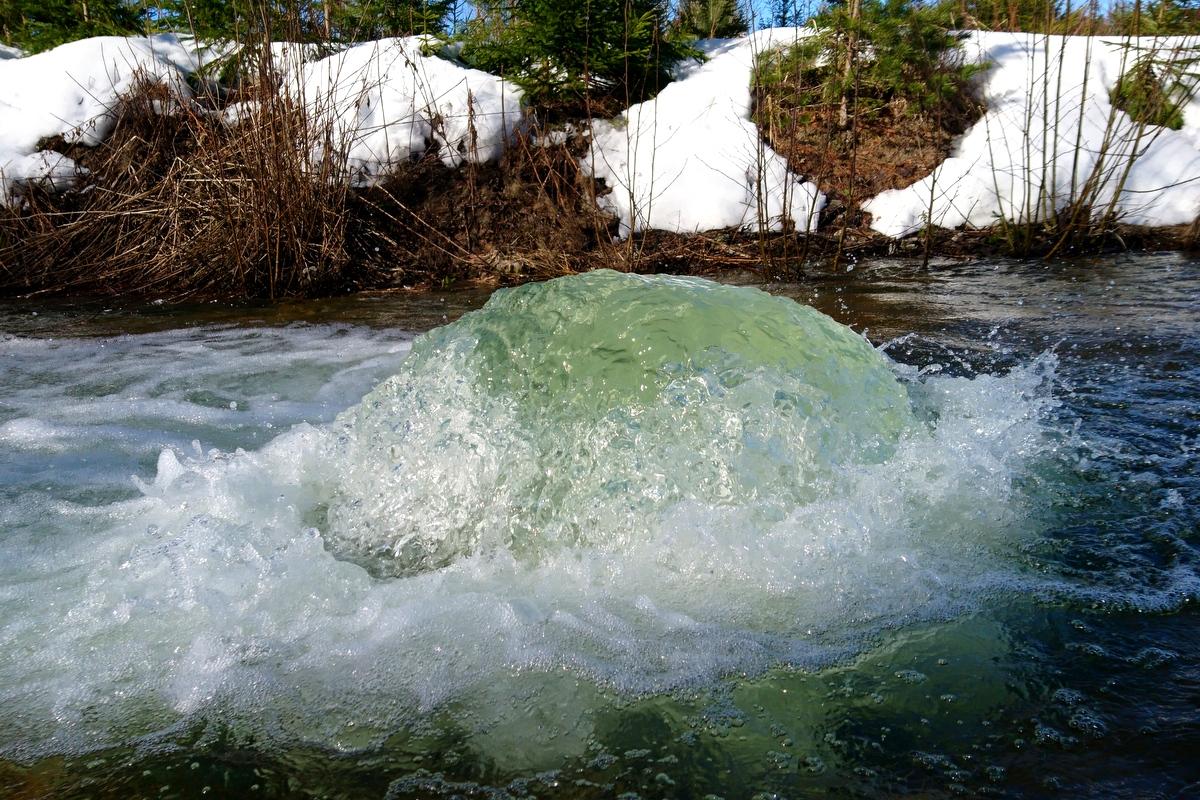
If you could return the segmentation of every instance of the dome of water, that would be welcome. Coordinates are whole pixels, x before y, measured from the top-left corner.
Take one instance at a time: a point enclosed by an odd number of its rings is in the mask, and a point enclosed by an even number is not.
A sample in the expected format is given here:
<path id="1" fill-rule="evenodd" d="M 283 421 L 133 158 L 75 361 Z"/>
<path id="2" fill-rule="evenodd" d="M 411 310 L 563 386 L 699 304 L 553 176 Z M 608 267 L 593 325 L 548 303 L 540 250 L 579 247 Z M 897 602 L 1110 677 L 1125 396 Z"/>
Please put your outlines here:
<path id="1" fill-rule="evenodd" d="M 405 574 L 443 566 L 462 556 L 501 548 L 534 560 L 551 548 L 582 546 L 616 551 L 655 537 L 665 514 L 684 504 L 744 509 L 765 520 L 778 521 L 798 505 L 827 494 L 836 469 L 882 461 L 893 453 L 900 434 L 913 423 L 909 399 L 884 360 L 863 338 L 813 309 L 754 289 L 727 286 L 692 278 L 642 276 L 600 271 L 496 293 L 484 308 L 419 339 L 399 373 L 380 386 L 342 420 L 341 450 L 335 457 L 345 470 L 329 505 L 325 530 L 334 550 L 384 573 Z"/>
<path id="2" fill-rule="evenodd" d="M 351 750 L 443 719 L 477 750 L 506 763 L 523 757 L 544 766 L 586 746 L 588 722 L 576 706 L 694 686 L 781 665 L 816 668 L 863 652 L 889 627 L 977 607 L 988 594 L 1021 583 L 1021 545 L 1038 530 L 1036 456 L 1046 445 L 1046 361 L 974 379 L 922 373 L 891 362 L 854 333 L 809 308 L 753 290 L 688 279 L 596 273 L 498 293 L 485 308 L 407 344 L 345 331 L 295 329 L 201 332 L 215 343 L 199 347 L 185 333 L 38 348 L 27 358 L 31 375 L 52 366 L 74 383 L 20 390 L 29 419 L 54 397 L 92 392 L 98 372 L 127 383 L 136 403 L 87 405 L 105 424 L 80 429 L 74 416 L 42 428 L 17 418 L 4 424 L 0 437 L 29 450 L 35 483 L 0 508 L 0 524 L 10 530 L 0 568 L 0 609 L 11 623 L 0 629 L 0 755 L 78 751 L 155 736 L 198 720 L 267 741 L 309 741 Z M 41 449 L 66 467 L 92 469 L 109 481 L 143 458 L 136 496 L 126 486 L 60 500 L 46 496 Z M 261 414 L 264 445 L 246 450 L 239 416 Z M 312 405 L 279 403 L 279 387 L 313 397 Z M 93 366 L 117 350 L 127 351 L 117 372 Z M 145 422 L 149 413 L 166 415 L 166 441 Z M 203 407 L 173 397 L 206 386 Z M 281 407 L 295 424 L 281 433 L 272 426 Z M 520 698 L 539 698 L 535 715 Z"/>

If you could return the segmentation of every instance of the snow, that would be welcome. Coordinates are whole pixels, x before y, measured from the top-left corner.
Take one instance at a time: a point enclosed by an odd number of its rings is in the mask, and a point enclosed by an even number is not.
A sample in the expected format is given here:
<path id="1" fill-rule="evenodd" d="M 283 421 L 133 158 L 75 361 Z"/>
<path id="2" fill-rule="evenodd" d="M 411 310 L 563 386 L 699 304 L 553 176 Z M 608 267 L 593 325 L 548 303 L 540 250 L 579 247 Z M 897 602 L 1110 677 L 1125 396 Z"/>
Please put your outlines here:
<path id="1" fill-rule="evenodd" d="M 1094 186 L 1096 213 L 1111 209 L 1126 222 L 1150 225 L 1190 223 L 1200 211 L 1200 101 L 1187 102 L 1182 131 L 1140 126 L 1110 104 L 1109 93 L 1139 52 L 1154 48 L 1162 59 L 1183 58 L 1193 40 L 1051 37 L 1027 34 L 976 32 L 966 40 L 966 57 L 991 65 L 978 80 L 987 114 L 960 138 L 951 157 L 913 186 L 877 195 L 864 204 L 877 231 L 894 238 L 916 232 L 929 220 L 944 227 L 986 227 L 1003 218 L 1019 222 L 1043 219 Z M 653 229 L 686 233 L 727 228 L 812 230 L 826 198 L 761 140 L 751 118 L 751 76 L 756 56 L 767 48 L 786 46 L 809 34 L 805 28 L 763 30 L 749 37 L 698 43 L 709 60 L 681 65 L 677 80 L 650 101 L 635 105 L 614 119 L 592 122 L 584 169 L 608 188 L 598 202 L 620 220 L 622 234 Z M 327 56 L 285 44 L 276 48 L 284 92 L 305 105 L 317 133 L 307 145 L 314 159 L 336 158 L 353 185 L 372 185 L 399 165 L 432 151 L 449 167 L 496 159 L 522 123 L 521 90 L 500 78 L 425 52 L 430 40 L 412 37 L 359 44 Z M 173 85 L 184 98 L 190 94 L 185 77 L 228 50 L 169 35 L 86 39 L 29 57 L 12 48 L 0 48 L 0 204 L 20 203 L 24 187 L 34 182 L 61 190 L 75 185 L 81 169 L 63 154 L 37 147 L 47 137 L 59 136 L 68 143 L 97 144 L 112 130 L 114 103 L 140 76 Z M 226 111 L 230 124 L 254 108 L 243 104 Z"/>
<path id="2" fill-rule="evenodd" d="M 497 159 L 522 120 L 520 89 L 501 78 L 422 52 L 424 37 L 407 37 L 360 44 L 312 63 L 304 63 L 284 76 L 284 91 L 303 101 L 318 134 L 312 148 L 316 157 L 327 157 L 330 141 L 356 186 L 371 185 L 387 175 L 397 165 L 417 158 L 432 148 L 447 166 L 456 167 L 467 161 L 479 163 Z"/>
<path id="3" fill-rule="evenodd" d="M 1196 49 L 1195 39 L 1137 39 L 1040 36 L 1034 34 L 974 32 L 966 43 L 967 57 L 992 65 L 982 80 L 981 96 L 987 110 L 983 118 L 964 134 L 952 155 L 928 176 L 907 188 L 885 192 L 864 204 L 876 231 L 897 238 L 920 230 L 928 219 L 941 227 L 988 227 L 1002 218 L 1019 223 L 1046 219 L 1051 211 L 1067 208 L 1089 184 L 1097 187 L 1093 213 L 1100 214 L 1111 208 L 1124 223 L 1160 226 L 1189 223 L 1200 213 L 1200 105 L 1194 97 L 1185 107 L 1182 131 L 1140 125 L 1111 105 L 1109 94 L 1121 75 L 1143 53 L 1153 51 L 1162 59 L 1182 58 Z"/>
<path id="4" fill-rule="evenodd" d="M 709 61 L 683 69 L 680 79 L 666 87 L 653 100 L 633 106 L 614 120 L 593 123 L 590 154 L 582 161 L 585 170 L 612 190 L 598 198 L 602 207 L 619 217 L 622 235 L 651 228 L 684 233 L 729 228 L 782 230 L 794 226 L 802 230 L 814 229 L 825 198 L 813 185 L 791 171 L 783 158 L 762 142 L 752 121 L 750 85 L 755 56 L 765 48 L 787 44 L 807 34 L 800 28 L 764 30 L 745 38 L 701 43 Z"/>
<path id="5" fill-rule="evenodd" d="M 74 161 L 55 151 L 38 149 L 38 143 L 46 137 L 61 136 L 65 142 L 95 146 L 109 134 L 114 121 L 112 112 L 118 97 L 130 89 L 140 75 L 149 80 L 169 83 L 186 95 L 186 76 L 198 67 L 196 52 L 171 34 L 151 37 L 100 37 L 72 42 L 33 56 L 0 59 L 0 204 L 10 204 L 19 199 L 23 186 L 39 181 L 59 190 L 72 186 L 80 172 Z"/>
<path id="6" fill-rule="evenodd" d="M 422 52 L 422 38 L 407 38 L 365 43 L 315 61 L 311 48 L 280 44 L 272 49 L 283 79 L 283 90 L 302 101 L 312 116 L 316 140 L 310 145 L 318 157 L 326 157 L 331 142 L 356 185 L 372 184 L 396 165 L 422 155 L 431 145 L 448 166 L 496 159 L 521 120 L 521 91 L 499 78 Z M 184 97 L 191 96 L 185 78 L 203 63 L 230 54 L 230 47 L 202 47 L 190 40 L 166 35 L 147 38 L 98 37 L 70 43 L 38 55 L 0 61 L 0 204 L 19 202 L 23 187 L 34 182 L 59 190 L 72 187 L 82 172 L 73 160 L 57 152 L 37 148 L 46 137 L 61 136 L 66 142 L 95 146 L 110 133 L 114 119 L 111 111 L 120 95 L 129 91 L 138 75 L 173 85 Z M 231 123 L 249 109 L 241 103 L 226 116 Z"/>
<path id="7" fill-rule="evenodd" d="M 26 55 L 21 49 L 8 45 L 0 44 L 0 60 L 20 58 Z"/>

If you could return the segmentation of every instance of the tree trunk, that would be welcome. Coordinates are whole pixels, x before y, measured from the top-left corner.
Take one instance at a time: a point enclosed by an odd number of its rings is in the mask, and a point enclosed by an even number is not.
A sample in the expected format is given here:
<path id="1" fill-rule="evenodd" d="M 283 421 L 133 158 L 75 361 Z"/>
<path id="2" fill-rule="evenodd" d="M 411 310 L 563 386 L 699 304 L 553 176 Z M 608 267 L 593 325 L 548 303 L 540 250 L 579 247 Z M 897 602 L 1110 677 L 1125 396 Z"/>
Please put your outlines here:
<path id="1" fill-rule="evenodd" d="M 850 29 L 847 33 L 846 40 L 846 49 L 843 64 L 843 82 L 838 119 L 838 125 L 843 130 L 849 127 L 850 118 L 849 109 L 849 93 L 855 66 L 858 34 L 856 29 L 861 16 L 861 0 L 849 0 L 847 8 L 850 21 Z"/>

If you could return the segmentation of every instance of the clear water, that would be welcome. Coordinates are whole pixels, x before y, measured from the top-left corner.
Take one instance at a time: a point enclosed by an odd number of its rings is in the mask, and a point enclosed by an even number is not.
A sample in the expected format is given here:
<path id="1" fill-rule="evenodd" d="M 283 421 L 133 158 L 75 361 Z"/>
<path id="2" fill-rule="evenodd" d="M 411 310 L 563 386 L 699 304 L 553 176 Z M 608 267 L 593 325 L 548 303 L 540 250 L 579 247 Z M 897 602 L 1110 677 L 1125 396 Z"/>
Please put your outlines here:
<path id="1" fill-rule="evenodd" d="M 689 797 L 944 795 L 1173 797 L 1197 791 L 1200 681 L 1195 612 L 1200 403 L 1200 265 L 1178 256 L 1140 256 L 1059 265 L 862 263 L 848 274 L 765 288 L 804 304 L 694 281 L 597 275 L 500 295 L 483 311 L 419 340 L 415 335 L 482 303 L 484 296 L 372 297 L 273 308 L 113 309 L 21 304 L 0 308 L 0 795 L 20 796 Z"/>

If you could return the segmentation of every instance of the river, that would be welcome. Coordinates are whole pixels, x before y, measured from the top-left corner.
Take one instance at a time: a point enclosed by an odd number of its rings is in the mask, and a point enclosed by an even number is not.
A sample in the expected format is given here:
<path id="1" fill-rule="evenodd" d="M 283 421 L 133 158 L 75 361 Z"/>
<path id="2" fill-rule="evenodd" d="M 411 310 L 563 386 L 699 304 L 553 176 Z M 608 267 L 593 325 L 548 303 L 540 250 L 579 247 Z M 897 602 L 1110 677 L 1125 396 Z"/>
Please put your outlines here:
<path id="1" fill-rule="evenodd" d="M 111 306 L 44 301 L 0 304 L 0 795 L 18 797 L 569 797 L 1038 796 L 1171 797 L 1200 793 L 1200 629 L 1197 624 L 1200 468 L 1200 262 L 1179 254 L 1143 254 L 1052 263 L 867 261 L 799 283 L 760 284 L 743 274 L 726 284 L 597 274 L 500 295 L 477 292 L 361 296 L 269 306 Z"/>

